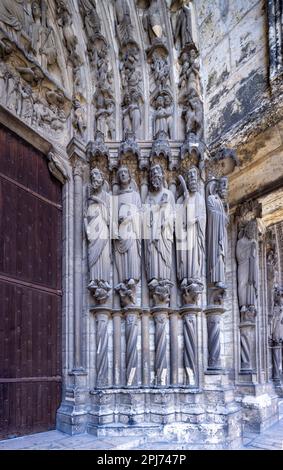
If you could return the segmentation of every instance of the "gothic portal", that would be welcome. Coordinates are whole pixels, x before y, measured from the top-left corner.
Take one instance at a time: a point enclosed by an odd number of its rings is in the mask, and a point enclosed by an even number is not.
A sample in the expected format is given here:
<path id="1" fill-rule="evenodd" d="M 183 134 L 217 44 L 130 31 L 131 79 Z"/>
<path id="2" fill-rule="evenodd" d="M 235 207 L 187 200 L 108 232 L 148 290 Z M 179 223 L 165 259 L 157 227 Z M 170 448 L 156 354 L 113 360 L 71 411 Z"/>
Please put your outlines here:
<path id="1" fill-rule="evenodd" d="M 0 405 L 4 420 L 0 427 L 1 438 L 53 428 L 72 434 L 87 432 L 100 436 L 145 435 L 152 440 L 166 439 L 209 448 L 239 448 L 246 431 L 259 432 L 279 420 L 278 403 L 283 394 L 282 379 L 283 301 L 283 196 L 282 3 L 278 0 L 249 0 L 245 2 L 189 0 L 2 0 L 0 7 L 0 189 L 1 211 L 0 278 L 3 330 L 0 359 Z M 21 416 L 23 402 L 28 403 L 26 421 L 10 417 L 13 406 Z"/>

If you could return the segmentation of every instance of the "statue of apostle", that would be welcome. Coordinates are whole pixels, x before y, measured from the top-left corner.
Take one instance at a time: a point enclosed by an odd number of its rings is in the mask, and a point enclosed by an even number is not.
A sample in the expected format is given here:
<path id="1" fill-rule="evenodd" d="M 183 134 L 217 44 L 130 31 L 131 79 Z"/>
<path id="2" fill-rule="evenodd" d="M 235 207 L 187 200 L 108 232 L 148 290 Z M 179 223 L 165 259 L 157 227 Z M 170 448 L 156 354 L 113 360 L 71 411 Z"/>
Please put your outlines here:
<path id="1" fill-rule="evenodd" d="M 224 289 L 226 288 L 225 281 L 225 266 L 227 247 L 227 232 L 228 216 L 226 212 L 227 182 L 227 178 L 223 177 L 218 180 L 215 179 L 210 181 L 207 186 L 207 277 L 208 283 L 213 284 L 217 287 Z"/>
<path id="2" fill-rule="evenodd" d="M 118 272 L 118 278 L 120 283 L 128 285 L 134 285 L 139 282 L 141 275 L 141 209 L 142 209 L 140 196 L 135 188 L 128 168 L 123 166 L 118 169 L 117 175 L 119 187 L 117 200 L 118 208 L 118 236 L 114 241 L 114 246 L 115 260 Z"/>
<path id="3" fill-rule="evenodd" d="M 144 234 L 146 249 L 146 270 L 149 283 L 153 281 L 166 281 L 170 282 L 171 277 L 172 259 L 172 251 L 174 227 L 175 209 L 175 203 L 173 193 L 164 187 L 164 176 L 162 167 L 158 164 L 154 164 L 150 169 L 150 190 L 146 200 L 146 215 L 145 234 Z"/>
<path id="4" fill-rule="evenodd" d="M 255 221 L 250 221 L 245 226 L 240 229 L 236 248 L 237 270 L 238 292 L 238 298 L 240 311 L 244 312 L 251 307 L 254 308 L 257 296 L 258 276 L 257 247 L 257 243 L 255 239 Z"/>
<path id="5" fill-rule="evenodd" d="M 182 177 L 179 177 L 183 186 L 184 193 L 177 201 L 176 237 L 177 259 L 177 274 L 179 282 L 184 283 L 201 282 L 202 269 L 204 253 L 206 212 L 204 199 L 199 191 L 199 170 L 193 165 L 187 173 L 187 185 Z"/>
<path id="6" fill-rule="evenodd" d="M 91 172 L 91 193 L 88 201 L 88 205 L 84 220 L 86 233 L 88 242 L 88 257 L 90 276 L 89 290 L 93 293 L 96 300 L 101 302 L 107 299 L 110 288 L 110 261 L 111 257 L 110 240 L 110 233 L 109 229 L 110 223 L 110 197 L 105 188 L 104 178 L 100 169 L 94 168 Z"/>

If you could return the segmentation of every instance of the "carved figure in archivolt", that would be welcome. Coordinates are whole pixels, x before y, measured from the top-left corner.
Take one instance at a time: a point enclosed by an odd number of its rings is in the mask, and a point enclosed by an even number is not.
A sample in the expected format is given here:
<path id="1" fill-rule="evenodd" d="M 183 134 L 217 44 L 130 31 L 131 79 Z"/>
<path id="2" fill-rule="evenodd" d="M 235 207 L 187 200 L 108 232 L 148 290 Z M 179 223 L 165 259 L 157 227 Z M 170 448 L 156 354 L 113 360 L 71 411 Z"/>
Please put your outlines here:
<path id="1" fill-rule="evenodd" d="M 31 20 L 28 14 L 27 4 L 27 0 L 1 0 L 0 5 L 0 21 L 6 25 L 10 31 L 15 33 L 15 38 L 24 38 L 27 44 L 27 49 L 29 49 L 31 45 L 31 39 L 29 34 L 30 28 L 30 24 Z"/>
<path id="2" fill-rule="evenodd" d="M 145 242 L 146 244 L 146 270 L 149 281 L 170 281 L 171 276 L 172 258 L 173 233 L 174 229 L 175 203 L 172 192 L 164 187 L 164 175 L 162 167 L 157 163 L 150 168 L 150 190 L 146 200 L 147 205 Z"/>
<path id="3" fill-rule="evenodd" d="M 182 177 L 179 177 L 182 184 L 184 193 L 177 201 L 176 245 L 177 251 L 177 273 L 179 281 L 186 284 L 193 281 L 201 282 L 202 269 L 204 256 L 205 232 L 205 227 L 206 213 L 204 197 L 200 194 L 199 181 L 199 170 L 193 165 L 187 173 L 187 185 Z"/>
<path id="4" fill-rule="evenodd" d="M 139 139 L 139 132 L 141 124 L 141 111 L 140 107 L 142 98 L 140 93 L 133 89 L 129 92 L 125 93 L 124 99 L 122 104 L 123 124 L 124 134 L 127 131 L 133 132 Z"/>
<path id="5" fill-rule="evenodd" d="M 32 48 L 36 56 L 42 56 L 42 66 L 46 68 L 50 66 L 55 64 L 57 60 L 57 50 L 55 38 L 53 29 L 48 25 L 47 18 L 47 3 L 43 0 L 36 0 L 31 3 L 33 23 L 32 28 Z"/>
<path id="6" fill-rule="evenodd" d="M 192 25 L 191 10 L 189 6 L 190 0 L 185 0 L 181 9 L 178 16 L 176 24 L 174 38 L 176 43 L 180 37 L 181 48 L 188 44 L 193 43 L 192 30 Z"/>
<path id="7" fill-rule="evenodd" d="M 140 273 L 141 269 L 140 265 L 141 253 L 141 201 L 140 196 L 136 189 L 131 177 L 130 173 L 127 167 L 120 167 L 117 174 L 119 186 L 118 195 L 118 238 L 114 241 L 115 251 L 115 261 L 117 266 L 119 282 L 126 283 L 133 280 L 135 284 L 139 282 L 141 274 Z"/>
<path id="8" fill-rule="evenodd" d="M 102 172 L 95 167 L 91 172 L 91 193 L 88 202 L 88 206 L 85 215 L 85 227 L 88 243 L 88 257 L 90 276 L 89 290 L 95 294 L 97 300 L 101 301 L 106 300 L 110 282 L 110 259 L 111 255 L 110 244 L 110 197 L 105 187 L 106 186 Z"/>
<path id="9" fill-rule="evenodd" d="M 161 41 L 163 36 L 163 32 L 160 11 L 160 6 L 158 0 L 150 0 L 150 4 L 148 9 L 143 18 L 143 25 L 145 30 L 147 31 L 150 45 L 154 45 L 157 42 Z"/>
<path id="10" fill-rule="evenodd" d="M 128 5 L 127 0 L 115 0 L 115 4 L 114 8 L 116 23 L 116 32 L 120 45 L 120 46 L 124 46 L 131 42 L 135 42 L 133 38 L 133 28 L 131 19 L 130 14 L 130 10 Z"/>
<path id="11" fill-rule="evenodd" d="M 258 264 L 257 243 L 255 237 L 256 225 L 256 221 L 250 221 L 240 228 L 238 235 L 238 239 L 236 248 L 237 270 L 238 292 L 238 297 L 240 312 L 243 313 L 256 305 L 258 285 Z"/>
<path id="12" fill-rule="evenodd" d="M 213 284 L 217 287 L 221 288 L 225 288 L 225 267 L 227 248 L 227 232 L 228 216 L 226 212 L 227 186 L 227 178 L 223 177 L 218 180 L 215 179 L 208 182 L 207 189 L 207 276 L 208 282 Z"/>

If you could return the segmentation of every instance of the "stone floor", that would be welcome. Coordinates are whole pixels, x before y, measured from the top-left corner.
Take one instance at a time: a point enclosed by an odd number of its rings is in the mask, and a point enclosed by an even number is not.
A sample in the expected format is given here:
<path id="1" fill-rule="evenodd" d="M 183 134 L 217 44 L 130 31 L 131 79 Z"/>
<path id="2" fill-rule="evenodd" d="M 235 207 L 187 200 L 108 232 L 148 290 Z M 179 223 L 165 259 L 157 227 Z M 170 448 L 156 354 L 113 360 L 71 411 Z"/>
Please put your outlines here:
<path id="1" fill-rule="evenodd" d="M 132 449 L 139 450 L 181 450 L 192 449 L 190 446 L 179 443 L 159 442 L 152 444 L 146 443 L 145 438 L 140 437 L 122 438 L 96 438 L 93 436 L 85 434 L 76 436 L 70 436 L 55 430 L 53 431 L 30 435 L 3 441 L 0 442 L 0 450 L 75 450 L 128 450 Z M 279 422 L 258 436 L 252 435 L 244 439 L 244 450 L 283 450 L 283 418 Z M 202 449 L 200 445 L 193 449 Z"/>

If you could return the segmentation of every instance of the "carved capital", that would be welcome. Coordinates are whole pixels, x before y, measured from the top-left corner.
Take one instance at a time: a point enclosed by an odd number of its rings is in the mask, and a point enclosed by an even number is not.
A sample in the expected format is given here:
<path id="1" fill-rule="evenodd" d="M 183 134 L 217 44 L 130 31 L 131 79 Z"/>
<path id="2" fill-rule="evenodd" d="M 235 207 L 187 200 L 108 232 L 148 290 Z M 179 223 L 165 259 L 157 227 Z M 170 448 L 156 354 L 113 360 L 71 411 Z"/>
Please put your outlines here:
<path id="1" fill-rule="evenodd" d="M 98 280 L 96 281 L 91 281 L 89 285 L 88 284 L 88 289 L 91 293 L 95 300 L 97 304 L 105 304 L 108 299 L 110 294 L 111 288 L 111 287 L 107 281 L 102 281 Z"/>
<path id="2" fill-rule="evenodd" d="M 170 296 L 171 288 L 173 287 L 174 283 L 169 280 L 162 280 L 158 281 L 155 279 L 151 280 L 148 285 L 153 302 L 155 306 L 168 306 L 170 302 Z"/>

